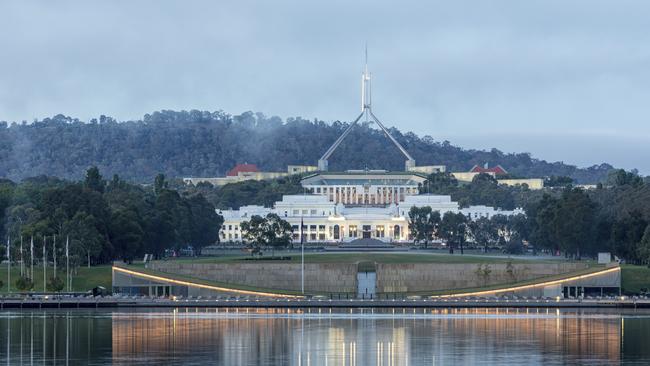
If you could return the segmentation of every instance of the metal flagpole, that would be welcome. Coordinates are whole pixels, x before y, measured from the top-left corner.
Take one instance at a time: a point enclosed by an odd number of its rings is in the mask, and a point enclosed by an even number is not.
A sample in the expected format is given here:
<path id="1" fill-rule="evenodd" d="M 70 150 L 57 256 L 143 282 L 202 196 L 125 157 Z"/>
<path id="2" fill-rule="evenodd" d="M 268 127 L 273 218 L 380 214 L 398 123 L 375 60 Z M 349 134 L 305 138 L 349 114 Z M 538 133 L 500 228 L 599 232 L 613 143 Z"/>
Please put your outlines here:
<path id="1" fill-rule="evenodd" d="M 70 292 L 71 291 L 70 286 L 69 264 L 69 236 L 67 236 L 66 241 L 66 250 L 65 248 L 66 254 L 66 280 L 68 292 Z"/>
<path id="2" fill-rule="evenodd" d="M 33 236 L 31 236 L 30 247 L 30 280 L 32 281 L 32 285 L 34 281 L 34 267 L 33 269 L 34 263 L 34 243 Z"/>
<path id="3" fill-rule="evenodd" d="M 24 261 L 23 242 L 23 237 L 21 234 L 20 243 L 20 258 L 21 262 L 20 267 L 20 271 L 21 277 L 24 277 Z"/>
<path id="4" fill-rule="evenodd" d="M 56 235 L 53 235 L 53 267 L 54 271 L 53 278 L 56 278 L 57 276 L 56 270 L 57 265 L 56 258 Z"/>
<path id="5" fill-rule="evenodd" d="M 303 217 L 301 215 L 301 228 L 300 232 L 301 236 L 301 289 L 303 295 L 304 293 L 304 243 L 304 237 L 303 233 L 304 221 Z"/>
<path id="6" fill-rule="evenodd" d="M 11 280 L 10 273 L 11 265 L 10 246 L 10 235 L 8 235 L 7 238 L 7 248 L 6 246 L 7 254 L 7 261 L 8 259 L 7 268 L 7 280 L 8 278 L 7 287 L 7 291 L 9 294 L 10 290 L 10 287 L 11 283 L 10 278 Z"/>
<path id="7" fill-rule="evenodd" d="M 43 262 L 43 292 L 46 292 L 46 238 L 44 235 L 43 248 L 43 254 L 42 258 Z"/>

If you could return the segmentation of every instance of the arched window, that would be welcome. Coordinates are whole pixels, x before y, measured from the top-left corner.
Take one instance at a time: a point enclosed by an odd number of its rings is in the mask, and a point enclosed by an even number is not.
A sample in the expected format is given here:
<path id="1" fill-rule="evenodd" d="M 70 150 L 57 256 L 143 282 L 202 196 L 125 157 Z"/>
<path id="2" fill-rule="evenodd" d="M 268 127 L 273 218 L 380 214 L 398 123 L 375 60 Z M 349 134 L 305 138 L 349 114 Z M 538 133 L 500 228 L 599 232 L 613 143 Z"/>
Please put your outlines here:
<path id="1" fill-rule="evenodd" d="M 400 227 L 399 225 L 395 225 L 394 228 L 394 237 L 395 239 L 399 239 L 400 237 Z"/>

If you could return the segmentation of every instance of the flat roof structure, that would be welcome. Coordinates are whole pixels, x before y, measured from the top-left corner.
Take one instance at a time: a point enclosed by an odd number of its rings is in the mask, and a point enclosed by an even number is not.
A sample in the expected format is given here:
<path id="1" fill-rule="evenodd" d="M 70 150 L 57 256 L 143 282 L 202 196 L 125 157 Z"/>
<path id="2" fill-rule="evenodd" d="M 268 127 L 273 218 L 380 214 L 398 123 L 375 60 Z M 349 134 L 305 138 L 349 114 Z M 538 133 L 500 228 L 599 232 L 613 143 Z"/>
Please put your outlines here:
<path id="1" fill-rule="evenodd" d="M 426 176 L 417 173 L 407 172 L 393 172 L 375 171 L 359 172 L 355 171 L 353 172 L 334 172 L 330 173 L 326 172 L 317 173 L 306 177 L 302 179 L 301 184 L 306 188 L 310 188 L 314 186 L 325 186 L 358 185 L 395 186 L 412 186 L 416 187 L 426 181 Z"/>

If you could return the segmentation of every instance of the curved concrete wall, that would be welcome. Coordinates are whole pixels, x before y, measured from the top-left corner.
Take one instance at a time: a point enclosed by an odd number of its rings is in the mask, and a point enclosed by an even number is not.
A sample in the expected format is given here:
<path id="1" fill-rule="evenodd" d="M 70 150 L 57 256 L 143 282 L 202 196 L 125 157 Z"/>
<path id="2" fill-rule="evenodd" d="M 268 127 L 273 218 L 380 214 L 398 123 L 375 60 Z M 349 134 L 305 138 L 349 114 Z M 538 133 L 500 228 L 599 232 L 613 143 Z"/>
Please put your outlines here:
<path id="1" fill-rule="evenodd" d="M 301 263 L 282 263 L 262 262 L 240 263 L 181 263 L 172 261 L 166 262 L 155 262 L 149 263 L 149 268 L 163 272 L 183 275 L 191 277 L 226 283 L 245 285 L 269 289 L 301 291 Z M 340 293 L 357 293 L 357 264 L 321 263 L 323 264 L 305 264 L 305 292 Z"/>
<path id="2" fill-rule="evenodd" d="M 587 263 L 534 263 L 514 264 L 500 263 L 480 264 L 476 263 L 454 264 L 413 263 L 409 264 L 381 264 L 376 264 L 377 272 L 377 292 L 382 293 L 409 292 L 421 292 L 451 289 L 473 288 L 510 283 L 571 272 L 587 268 Z"/>
<path id="3" fill-rule="evenodd" d="M 587 268 L 585 263 L 533 263 L 513 264 L 509 266 L 505 263 L 479 264 L 475 263 L 457 264 L 423 263 L 399 264 L 388 264 L 376 263 L 376 293 L 399 293 L 422 292 L 450 289 L 463 289 L 511 283 L 571 272 Z M 204 263 L 160 262 L 156 261 L 149 264 L 149 268 L 163 272 L 226 283 L 245 285 L 269 289 L 301 291 L 301 269 L 299 263 L 262 262 L 240 263 Z M 357 293 L 357 264 L 342 263 L 305 264 L 305 291 L 309 293 Z"/>

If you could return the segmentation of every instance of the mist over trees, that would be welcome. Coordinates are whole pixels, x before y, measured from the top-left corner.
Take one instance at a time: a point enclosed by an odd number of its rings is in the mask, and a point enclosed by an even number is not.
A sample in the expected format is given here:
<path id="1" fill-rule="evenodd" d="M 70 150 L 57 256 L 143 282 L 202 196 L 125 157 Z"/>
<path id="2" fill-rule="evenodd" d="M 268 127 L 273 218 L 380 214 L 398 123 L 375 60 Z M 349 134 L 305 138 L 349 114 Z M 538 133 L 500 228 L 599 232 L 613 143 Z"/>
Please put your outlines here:
<path id="1" fill-rule="evenodd" d="M 250 112 L 232 116 L 221 111 L 164 111 L 145 115 L 142 120 L 121 122 L 105 116 L 87 121 L 59 115 L 30 123 L 14 123 L 0 122 L 0 176 L 16 181 L 30 177 L 43 175 L 75 180 L 82 178 L 82 174 L 89 166 L 97 166 L 106 177 L 117 173 L 124 180 L 141 183 L 152 182 L 157 174 L 162 173 L 171 178 L 187 176 L 221 176 L 236 164 L 246 162 L 255 164 L 264 171 L 285 171 L 288 164 L 304 164 L 315 165 L 318 159 L 349 124 L 344 122 L 327 123 L 296 118 L 281 119 Z M 566 176 L 578 183 L 596 183 L 604 180 L 612 166 L 603 164 L 582 169 L 559 162 L 552 163 L 533 158 L 527 153 L 508 154 L 495 149 L 489 151 L 465 150 L 430 136 L 421 137 L 410 132 L 404 133 L 394 128 L 390 131 L 416 160 L 419 165 L 443 164 L 453 171 L 466 171 L 476 164 L 503 165 L 513 176 L 526 177 Z M 357 169 L 361 168 L 403 170 L 404 158 L 380 131 L 369 125 L 363 124 L 355 128 L 330 159 L 331 170 Z"/>

